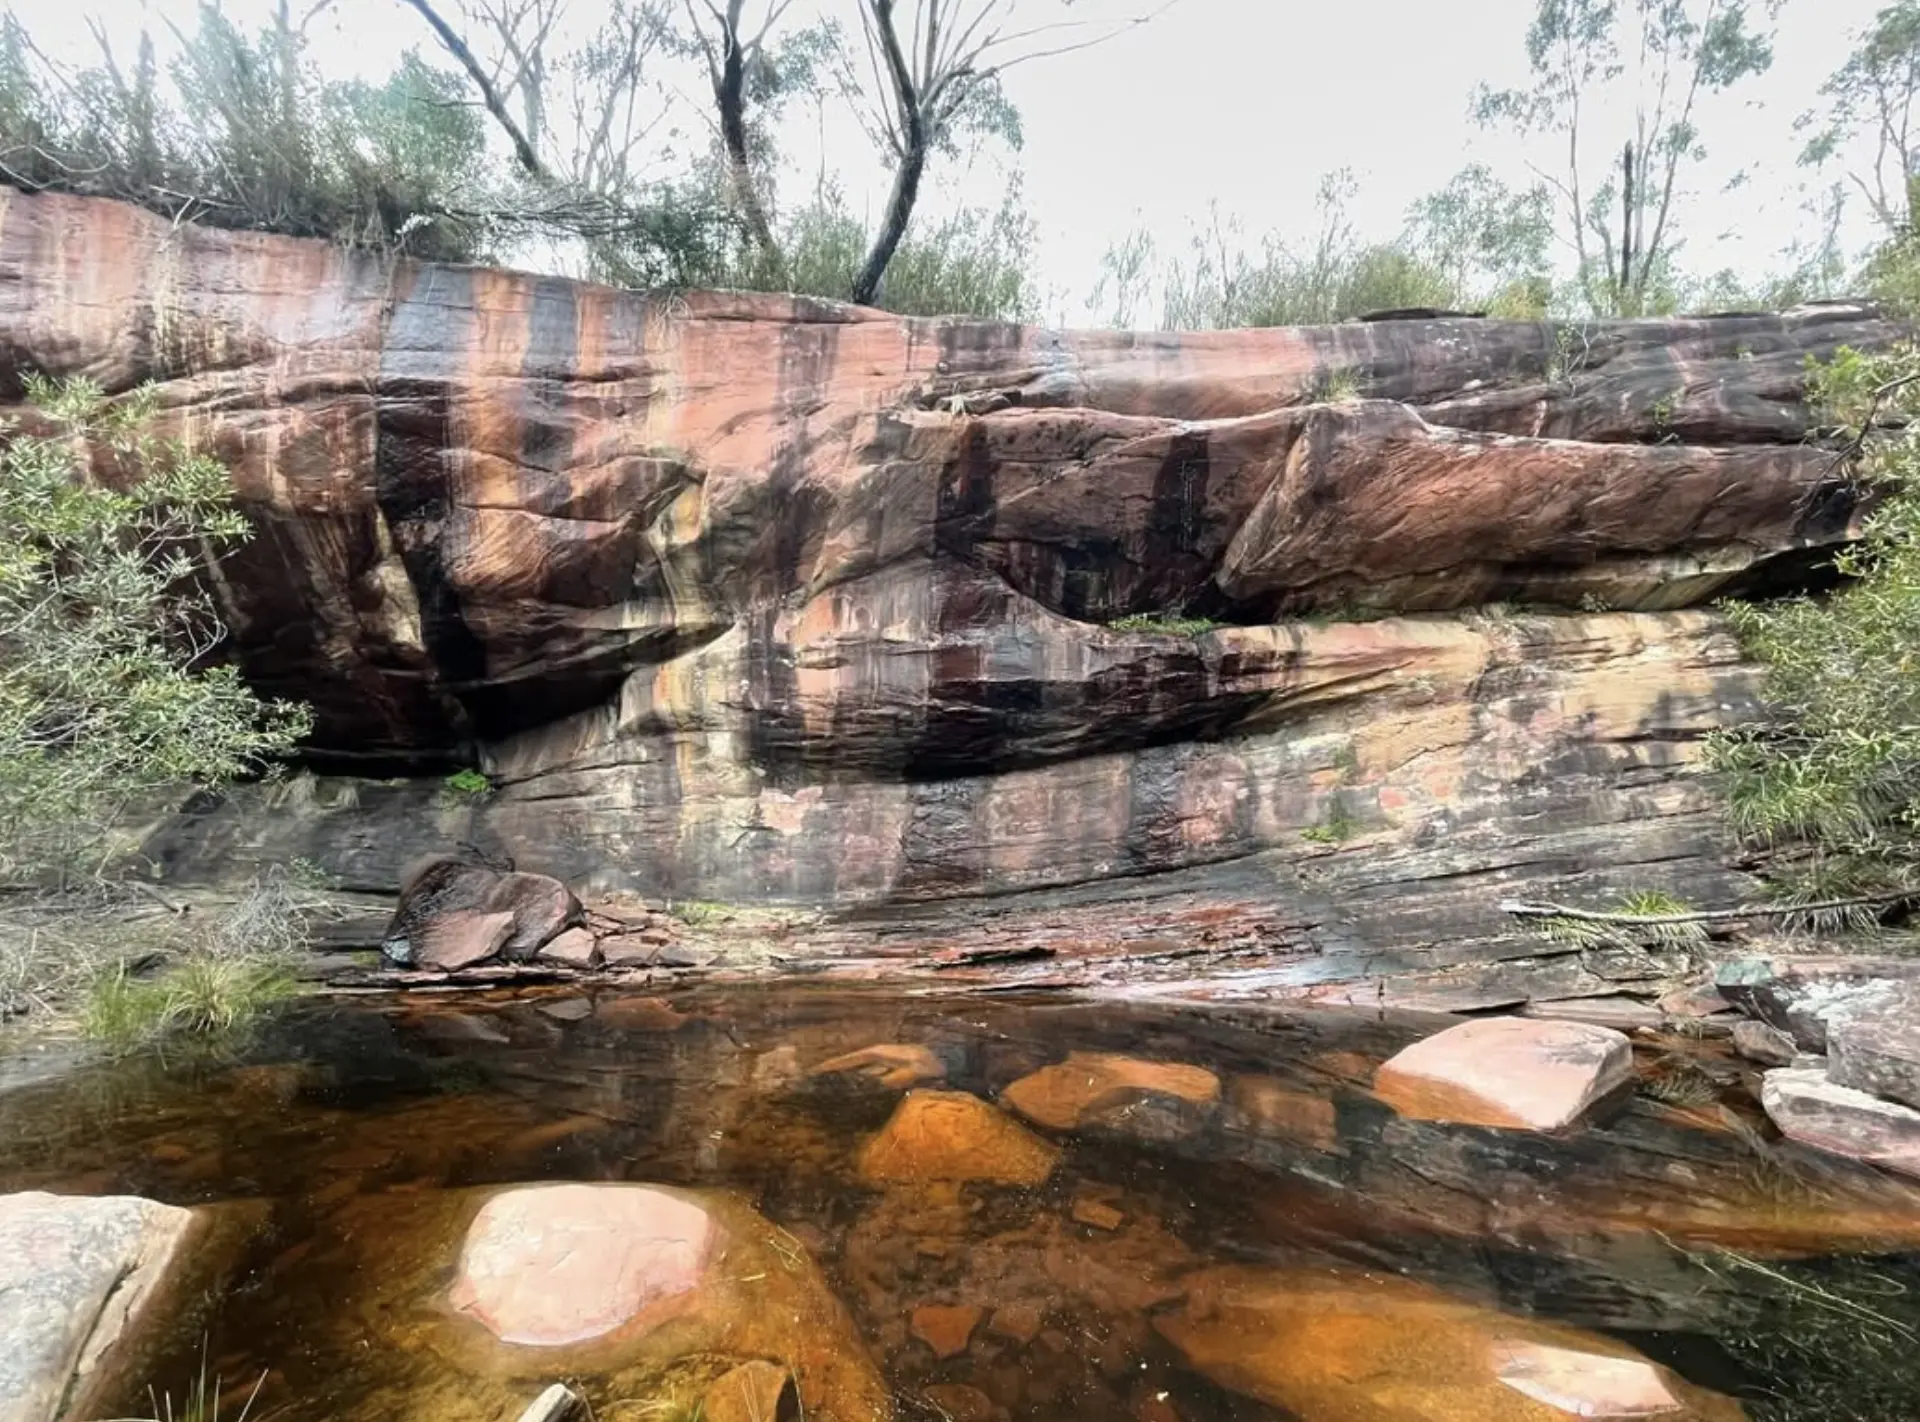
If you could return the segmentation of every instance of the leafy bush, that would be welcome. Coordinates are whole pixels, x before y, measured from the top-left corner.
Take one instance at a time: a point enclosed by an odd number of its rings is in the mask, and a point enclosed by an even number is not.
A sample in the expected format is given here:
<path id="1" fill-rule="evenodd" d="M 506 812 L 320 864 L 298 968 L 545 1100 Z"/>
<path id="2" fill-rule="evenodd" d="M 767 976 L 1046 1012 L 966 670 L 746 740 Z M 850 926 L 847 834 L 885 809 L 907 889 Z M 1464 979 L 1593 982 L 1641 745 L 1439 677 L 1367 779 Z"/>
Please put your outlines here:
<path id="1" fill-rule="evenodd" d="M 1032 319 L 1039 306 L 1029 273 L 1036 232 L 1015 188 L 998 209 L 964 208 L 933 224 L 920 217 L 903 240 L 888 269 L 878 304 L 884 309 L 908 316 L 962 316 L 1009 321 Z M 748 247 L 710 278 L 714 284 L 750 290 L 776 290 L 844 301 L 870 244 L 865 224 L 854 215 L 837 189 L 827 187 L 780 226 L 778 262 Z"/>
<path id="2" fill-rule="evenodd" d="M 68 76 L 39 61 L 18 19 L 0 21 L 0 178 L 30 190 L 45 188 L 119 198 L 214 225 L 405 247 L 417 255 L 452 260 L 476 260 L 487 251 L 485 133 L 457 78 L 408 54 L 385 84 L 323 82 L 305 60 L 298 34 L 271 29 L 250 37 L 217 9 L 206 5 L 164 85 L 144 34 L 130 74 L 108 54 L 99 67 Z"/>
<path id="3" fill-rule="evenodd" d="M 132 808 L 159 792 L 186 786 L 214 786 L 257 772 L 294 746 L 310 724 L 304 709 L 257 700 L 232 667 L 210 661 L 224 631 L 195 577 L 204 560 L 246 535 L 249 525 L 234 508 L 227 473 L 216 461 L 148 434 L 155 398 L 148 390 L 112 403 L 89 381 L 53 382 L 29 376 L 27 389 L 45 434 L 0 425 L 0 783 L 0 878 L 69 881 L 99 867 L 112 849 L 111 834 Z"/>
<path id="4" fill-rule="evenodd" d="M 1740 833 L 1781 850 L 1791 872 L 1807 882 L 1784 886 L 1785 902 L 1809 904 L 1906 884 L 1920 847 L 1920 345 L 1906 344 L 1877 355 L 1845 349 L 1811 373 L 1812 394 L 1840 445 L 1835 461 L 1876 502 L 1860 543 L 1837 556 L 1834 564 L 1847 581 L 1828 597 L 1801 596 L 1767 605 L 1729 605 L 1727 614 L 1750 652 L 1765 665 L 1763 718 L 1718 736 L 1710 743 L 1710 761 L 1721 773 L 1733 825 Z"/>

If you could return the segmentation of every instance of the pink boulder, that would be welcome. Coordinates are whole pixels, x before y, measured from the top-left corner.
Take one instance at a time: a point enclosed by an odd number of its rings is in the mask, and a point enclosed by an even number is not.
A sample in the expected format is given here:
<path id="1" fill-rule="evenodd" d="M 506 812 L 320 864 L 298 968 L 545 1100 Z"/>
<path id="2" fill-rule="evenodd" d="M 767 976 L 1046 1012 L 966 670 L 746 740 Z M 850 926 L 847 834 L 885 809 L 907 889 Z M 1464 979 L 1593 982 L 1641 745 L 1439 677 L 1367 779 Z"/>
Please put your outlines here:
<path id="1" fill-rule="evenodd" d="M 1464 1022 L 1409 1046 L 1381 1066 L 1374 1078 L 1374 1092 L 1405 1117 L 1451 1123 L 1547 1131 L 1563 1128 L 1580 1119 L 1595 1103 L 1627 1085 L 1632 1079 L 1630 1042 L 1621 1032 L 1596 1025 L 1563 1021 L 1492 1017 Z"/>
<path id="2" fill-rule="evenodd" d="M 720 1233 L 705 1210 L 692 1201 L 655 1187 L 611 1184 L 564 1184 L 511 1189 L 488 1199 L 468 1230 L 450 1300 L 454 1307 L 475 1317 L 503 1342 L 544 1347 L 564 1346 L 597 1338 L 631 1323 L 645 1310 L 694 1290 L 701 1282 Z"/>

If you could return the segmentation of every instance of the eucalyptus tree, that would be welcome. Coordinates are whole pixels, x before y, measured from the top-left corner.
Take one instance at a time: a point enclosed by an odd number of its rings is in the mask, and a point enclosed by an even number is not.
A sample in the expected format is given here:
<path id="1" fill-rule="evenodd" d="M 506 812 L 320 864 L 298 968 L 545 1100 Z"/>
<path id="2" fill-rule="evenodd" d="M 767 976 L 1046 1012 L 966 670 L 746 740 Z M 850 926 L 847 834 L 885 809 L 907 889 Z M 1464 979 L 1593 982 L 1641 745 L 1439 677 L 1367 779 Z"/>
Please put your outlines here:
<path id="1" fill-rule="evenodd" d="M 1668 272 L 1678 240 L 1678 212 L 1685 176 L 1708 156 L 1699 121 L 1701 101 L 1771 68 L 1771 35 L 1760 27 L 1778 9 L 1778 1 L 1757 7 L 1744 0 L 1539 0 L 1525 41 L 1532 80 L 1524 87 L 1495 92 L 1483 86 L 1475 98 L 1475 115 L 1485 124 L 1556 137 L 1563 157 L 1540 174 L 1556 196 L 1563 237 L 1573 249 L 1581 293 L 1595 313 L 1641 315 Z"/>

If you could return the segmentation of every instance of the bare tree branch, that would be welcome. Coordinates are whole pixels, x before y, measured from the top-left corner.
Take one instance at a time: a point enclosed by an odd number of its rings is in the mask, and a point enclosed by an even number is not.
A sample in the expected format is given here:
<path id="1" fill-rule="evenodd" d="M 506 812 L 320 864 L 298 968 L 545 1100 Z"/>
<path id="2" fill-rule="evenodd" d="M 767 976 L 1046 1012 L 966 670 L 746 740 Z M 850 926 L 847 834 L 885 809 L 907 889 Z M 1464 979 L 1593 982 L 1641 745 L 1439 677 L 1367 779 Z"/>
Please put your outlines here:
<path id="1" fill-rule="evenodd" d="M 467 71 L 480 91 L 486 106 L 509 137 L 520 165 L 533 177 L 544 180 L 550 179 L 551 175 L 542 162 L 532 141 L 511 115 L 495 86 L 467 44 L 435 10 L 428 0 L 402 0 L 425 18 L 443 46 Z"/>

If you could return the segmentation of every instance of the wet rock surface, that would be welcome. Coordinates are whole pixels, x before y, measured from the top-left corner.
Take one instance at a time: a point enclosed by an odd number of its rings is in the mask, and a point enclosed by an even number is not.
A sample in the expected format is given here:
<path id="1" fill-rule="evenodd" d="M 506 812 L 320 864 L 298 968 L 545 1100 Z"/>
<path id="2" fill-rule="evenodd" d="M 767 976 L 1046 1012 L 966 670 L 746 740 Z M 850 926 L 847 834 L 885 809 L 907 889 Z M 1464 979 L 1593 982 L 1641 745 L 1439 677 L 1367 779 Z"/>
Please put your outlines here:
<path id="1" fill-rule="evenodd" d="M 1070 1131 L 1096 1124 L 1136 1132 L 1180 1134 L 1198 1128 L 1220 1097 L 1220 1078 L 1204 1068 L 1182 1063 L 1157 1062 L 1113 1054 L 1073 1053 L 1064 1061 L 1013 1082 L 1001 1096 L 1002 1102 L 1032 1122 L 1054 1130 Z"/>
<path id="2" fill-rule="evenodd" d="M 1226 1387 L 1258 1397 L 1301 1417 L 1334 1422 L 1558 1422 L 1567 1417 L 1612 1418 L 1663 1416 L 1695 1422 L 1736 1422 L 1746 1416 L 1736 1402 L 1689 1387 L 1671 1373 L 1614 1341 L 1503 1315 L 1401 1280 L 1366 1276 L 1228 1268 L 1193 1275 L 1183 1307 L 1156 1320 L 1156 1326 L 1194 1366 Z"/>
<path id="3" fill-rule="evenodd" d="M 1058 1161 L 1060 1151 L 990 1105 L 967 1093 L 921 1090 L 909 1093 L 860 1155 L 860 1174 L 872 1183 L 939 1181 L 982 1181 L 1031 1186 L 1046 1180 Z"/>
<path id="4" fill-rule="evenodd" d="M 1675 1108 L 1646 1098 L 1562 1135 L 1404 1118 L 1370 1090 L 1378 1066 L 1446 1020 L 1384 1011 L 1137 1007 L 1032 998 L 714 989 L 645 999 L 570 988 L 452 1003 L 436 995 L 315 1011 L 254 1063 L 179 1076 L 42 1086 L 9 1100 L 11 1131 L 0 1142 L 0 1188 L 143 1183 L 159 1198 L 205 1197 L 245 1182 L 278 1221 L 249 1247 L 244 1287 L 178 1325 L 103 1415 L 134 1415 L 148 1382 L 179 1395 L 205 1348 L 228 1379 L 265 1379 L 258 1408 L 287 1422 L 513 1417 L 558 1377 L 600 1418 L 631 1422 L 718 1412 L 731 1393 L 758 1407 L 790 1377 L 806 1418 L 976 1417 L 1004 1422 L 1269 1422 L 1283 1406 L 1302 1418 L 1654 1416 L 1734 1417 L 1724 1393 L 1770 1396 L 1793 1383 L 1772 1332 L 1730 1373 L 1681 1340 L 1752 1338 L 1769 1291 L 1800 1299 L 1801 1256 L 1874 1253 L 1886 1269 L 1920 1248 L 1920 1183 L 1784 1141 L 1765 1142 L 1750 1106 Z M 590 1338 L 559 1344 L 506 1343 L 448 1298 L 476 1222 L 493 1201 L 657 1192 L 634 1181 L 662 1180 L 714 1230 L 698 1282 Z M 1210 1072 L 1220 1097 L 1192 1130 L 1137 1133 L 1095 1113 L 1071 1131 L 1026 1125 L 998 1105 L 1011 1086 L 1079 1056 Z M 942 1087 L 886 1085 L 871 1070 L 921 1055 L 942 1063 Z M 1700 1068 L 1737 1072 L 1724 1045 L 1674 1040 Z M 1883 1291 L 1871 1306 L 1903 1322 L 1908 1295 Z M 620 1232 L 633 1243 L 662 1235 L 651 1220 Z M 620 1271 L 618 1249 L 578 1263 Z M 534 1231 L 570 1211 L 526 1212 Z"/>

